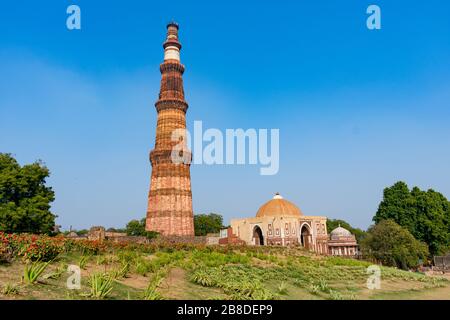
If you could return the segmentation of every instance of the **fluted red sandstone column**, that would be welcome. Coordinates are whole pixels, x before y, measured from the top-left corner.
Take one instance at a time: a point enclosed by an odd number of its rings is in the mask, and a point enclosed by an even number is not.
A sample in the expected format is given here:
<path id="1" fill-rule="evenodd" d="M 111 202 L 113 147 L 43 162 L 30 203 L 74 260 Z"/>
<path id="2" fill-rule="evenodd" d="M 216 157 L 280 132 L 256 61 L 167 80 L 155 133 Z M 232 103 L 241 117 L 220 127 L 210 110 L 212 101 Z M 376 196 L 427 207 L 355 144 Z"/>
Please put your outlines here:
<path id="1" fill-rule="evenodd" d="M 186 129 L 186 122 L 185 117 L 188 105 L 184 99 L 184 95 L 182 75 L 185 67 L 180 63 L 180 53 L 181 45 L 178 39 L 178 25 L 170 22 L 167 27 L 167 38 L 163 45 L 164 49 L 164 62 L 159 66 L 162 75 L 159 99 L 155 104 L 158 115 L 157 123 L 155 148 L 150 152 L 150 160 L 152 168 L 146 223 L 146 231 L 156 231 L 165 236 L 194 236 L 192 200 L 190 177 L 190 164 L 183 163 L 179 164 L 173 162 L 171 156 L 173 147 L 178 143 L 171 140 L 174 129 Z"/>

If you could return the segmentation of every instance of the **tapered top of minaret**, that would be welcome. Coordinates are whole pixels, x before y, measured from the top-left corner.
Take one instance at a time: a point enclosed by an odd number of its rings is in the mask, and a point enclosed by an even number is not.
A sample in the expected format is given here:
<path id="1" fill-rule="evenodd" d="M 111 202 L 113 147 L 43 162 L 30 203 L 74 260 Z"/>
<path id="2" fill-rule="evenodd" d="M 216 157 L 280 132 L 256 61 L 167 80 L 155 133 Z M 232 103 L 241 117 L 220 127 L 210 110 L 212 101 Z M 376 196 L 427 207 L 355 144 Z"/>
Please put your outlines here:
<path id="1" fill-rule="evenodd" d="M 172 21 L 167 24 L 167 34 L 165 42 L 163 43 L 164 53 L 164 60 L 175 60 L 179 62 L 180 60 L 180 56 L 181 44 L 178 39 L 178 33 L 179 27 L 178 23 Z"/>
<path id="2" fill-rule="evenodd" d="M 173 21 L 171 21 L 167 24 L 167 28 L 170 28 L 168 27 L 172 26 L 178 29 L 179 27 L 178 23 L 172 20 Z"/>

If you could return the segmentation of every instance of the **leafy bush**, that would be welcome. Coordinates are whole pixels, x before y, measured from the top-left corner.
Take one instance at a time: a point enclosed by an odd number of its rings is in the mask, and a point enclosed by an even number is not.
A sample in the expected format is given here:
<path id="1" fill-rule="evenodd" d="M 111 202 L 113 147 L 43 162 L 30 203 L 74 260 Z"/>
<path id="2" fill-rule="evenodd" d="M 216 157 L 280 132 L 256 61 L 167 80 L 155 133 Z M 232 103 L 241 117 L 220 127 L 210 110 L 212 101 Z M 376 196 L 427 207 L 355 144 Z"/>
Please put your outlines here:
<path id="1" fill-rule="evenodd" d="M 367 255 L 383 263 L 384 265 L 396 267 L 407 270 L 408 269 L 417 267 L 421 261 L 425 260 L 428 255 L 428 249 L 425 243 L 423 243 L 415 239 L 409 231 L 396 223 L 392 220 L 383 220 L 368 230 L 367 236 L 361 244 L 362 248 Z"/>
<path id="2" fill-rule="evenodd" d="M 105 251 L 107 247 L 106 244 L 100 241 L 96 240 L 77 240 L 74 244 L 76 249 L 77 249 L 84 255 L 97 255 L 101 252 Z"/>
<path id="3" fill-rule="evenodd" d="M 0 232 L 0 263 L 6 262 L 10 262 L 10 261 L 12 258 L 12 249 L 9 243 L 9 239 L 5 237 L 2 237 L 2 235 Z"/>
<path id="4" fill-rule="evenodd" d="M 4 234 L 0 236 L 1 237 L 8 239 L 10 249 L 14 255 L 20 257 L 24 260 L 37 261 L 48 261 L 52 260 L 62 252 L 64 251 L 64 243 L 65 239 L 61 237 L 51 237 L 44 235 L 42 236 L 26 234 L 12 234 L 6 235 Z"/>

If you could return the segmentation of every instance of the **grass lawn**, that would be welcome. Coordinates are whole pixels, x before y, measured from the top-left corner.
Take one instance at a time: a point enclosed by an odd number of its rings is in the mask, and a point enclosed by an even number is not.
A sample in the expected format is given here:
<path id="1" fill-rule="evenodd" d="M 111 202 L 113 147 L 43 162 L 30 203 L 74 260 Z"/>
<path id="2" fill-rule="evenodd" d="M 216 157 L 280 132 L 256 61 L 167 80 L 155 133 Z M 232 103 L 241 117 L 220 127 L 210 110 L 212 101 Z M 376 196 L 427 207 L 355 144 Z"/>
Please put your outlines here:
<path id="1" fill-rule="evenodd" d="M 109 247 L 94 254 L 74 248 L 61 253 L 48 265 L 33 284 L 25 283 L 23 279 L 26 262 L 18 257 L 7 263 L 0 264 L 0 299 L 198 299 L 202 300 L 213 299 L 290 299 L 294 300 L 313 299 L 353 300 L 368 299 L 450 299 L 450 282 L 448 278 L 431 276 L 382 267 L 381 272 L 381 290 L 370 290 L 366 288 L 368 262 L 342 258 L 318 256 L 299 248 L 261 247 L 214 247 L 194 246 L 182 248 L 168 246 L 150 250 L 145 245 L 120 248 Z M 81 266 L 81 290 L 68 290 L 66 283 L 70 274 L 66 271 L 69 265 Z"/>

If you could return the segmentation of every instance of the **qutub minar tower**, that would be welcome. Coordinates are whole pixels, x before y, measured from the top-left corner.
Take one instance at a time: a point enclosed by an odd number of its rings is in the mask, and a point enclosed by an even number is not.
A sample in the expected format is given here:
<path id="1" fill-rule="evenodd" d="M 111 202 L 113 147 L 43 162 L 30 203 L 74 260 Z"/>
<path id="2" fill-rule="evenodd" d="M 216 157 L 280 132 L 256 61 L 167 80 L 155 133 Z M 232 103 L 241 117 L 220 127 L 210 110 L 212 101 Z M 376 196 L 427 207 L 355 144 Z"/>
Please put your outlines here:
<path id="1" fill-rule="evenodd" d="M 155 148 L 150 153 L 150 160 L 152 168 L 146 223 L 146 230 L 159 232 L 162 236 L 194 236 L 191 184 L 190 177 L 190 163 L 177 163 L 172 161 L 172 150 L 179 142 L 171 140 L 174 130 L 186 129 L 186 121 L 185 117 L 188 106 L 184 98 L 184 93 L 182 76 L 184 72 L 184 67 L 180 62 L 180 53 L 181 45 L 178 39 L 178 23 L 172 22 L 167 25 L 167 38 L 163 44 L 164 52 L 164 61 L 160 66 L 162 77 L 159 98 L 155 105 L 158 114 L 157 121 Z M 190 152 L 185 150 L 185 155 L 191 156 Z"/>

